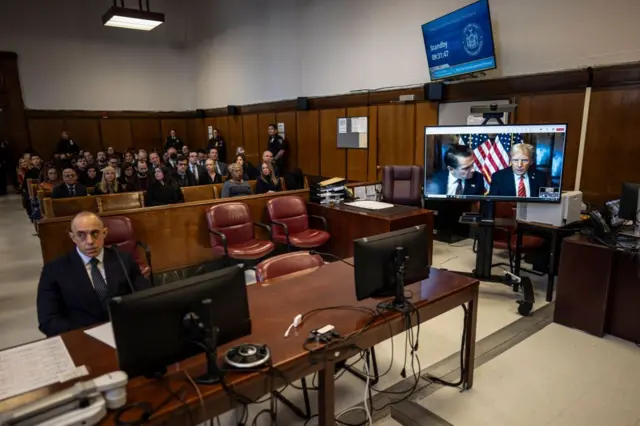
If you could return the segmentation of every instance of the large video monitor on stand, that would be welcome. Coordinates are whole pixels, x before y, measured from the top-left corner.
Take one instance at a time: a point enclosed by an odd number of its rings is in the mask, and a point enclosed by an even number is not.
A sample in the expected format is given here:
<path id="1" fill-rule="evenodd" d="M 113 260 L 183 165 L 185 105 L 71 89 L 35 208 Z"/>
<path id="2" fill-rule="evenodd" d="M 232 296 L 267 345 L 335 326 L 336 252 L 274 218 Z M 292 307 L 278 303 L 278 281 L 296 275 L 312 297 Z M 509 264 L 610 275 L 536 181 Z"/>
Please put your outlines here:
<path id="1" fill-rule="evenodd" d="M 474 275 L 479 279 L 492 280 L 491 271 L 495 202 L 560 203 L 567 129 L 567 124 L 500 125 L 425 127 L 424 196 L 426 200 L 448 200 L 454 202 L 459 200 L 480 201 L 480 211 L 478 222 L 478 250 Z"/>

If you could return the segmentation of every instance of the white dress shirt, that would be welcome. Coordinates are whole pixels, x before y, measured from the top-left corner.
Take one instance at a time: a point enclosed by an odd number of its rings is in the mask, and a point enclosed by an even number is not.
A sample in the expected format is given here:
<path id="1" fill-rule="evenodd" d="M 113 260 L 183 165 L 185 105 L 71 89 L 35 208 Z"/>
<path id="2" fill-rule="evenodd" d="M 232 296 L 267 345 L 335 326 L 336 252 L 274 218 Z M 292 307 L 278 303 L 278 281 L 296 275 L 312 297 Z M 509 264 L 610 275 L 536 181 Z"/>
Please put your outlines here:
<path id="1" fill-rule="evenodd" d="M 80 257 L 84 264 L 87 274 L 92 285 L 95 290 L 95 285 L 92 278 L 91 271 L 91 264 L 90 262 L 92 258 L 85 255 L 76 247 L 76 249 Z M 104 248 L 96 257 L 98 261 L 97 267 L 101 274 L 104 279 L 105 283 L 107 282 L 103 259 L 104 257 Z"/>
<path id="2" fill-rule="evenodd" d="M 524 179 L 524 183 L 526 195 L 526 197 L 531 197 L 531 194 L 529 182 L 529 178 L 528 173 L 523 174 Z M 514 173 L 513 172 L 515 184 L 515 191 L 516 197 L 518 194 L 518 190 L 520 182 L 520 176 Z"/>
<path id="3" fill-rule="evenodd" d="M 465 180 L 454 177 L 452 173 L 450 171 L 448 175 L 447 186 L 447 194 L 445 195 L 456 195 L 457 185 L 458 187 L 458 182 L 460 181 L 462 185 L 462 190 L 464 193 L 465 184 Z"/>

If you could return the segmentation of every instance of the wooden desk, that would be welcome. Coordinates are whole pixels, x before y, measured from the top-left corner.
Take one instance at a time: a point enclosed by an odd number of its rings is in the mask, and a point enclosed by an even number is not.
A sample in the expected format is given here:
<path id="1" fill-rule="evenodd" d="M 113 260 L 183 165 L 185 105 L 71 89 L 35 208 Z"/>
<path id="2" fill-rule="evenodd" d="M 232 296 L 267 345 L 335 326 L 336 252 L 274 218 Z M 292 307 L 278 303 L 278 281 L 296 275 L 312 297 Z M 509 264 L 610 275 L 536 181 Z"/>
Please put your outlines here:
<path id="1" fill-rule="evenodd" d="M 637 306 L 640 299 L 640 265 L 635 257 L 621 251 L 590 242 L 586 236 L 575 236 L 564 239 L 561 255 L 554 318 L 554 322 L 599 336 L 610 334 L 636 343 L 640 342 L 640 311 Z"/>
<path id="2" fill-rule="evenodd" d="M 402 211 L 391 214 L 386 214 L 381 211 L 367 210 L 338 204 L 333 207 L 326 206 L 315 203 L 308 203 L 308 213 L 321 216 L 327 219 L 331 236 L 330 247 L 332 254 L 344 258 L 353 256 L 353 240 L 419 225 L 426 224 L 429 237 L 429 260 L 431 263 L 433 248 L 433 212 L 415 207 L 401 206 Z"/>
<path id="3" fill-rule="evenodd" d="M 302 346 L 310 330 L 330 323 L 344 336 L 352 336 L 343 346 L 356 344 L 363 348 L 370 347 L 390 337 L 404 331 L 404 319 L 400 314 L 390 313 L 385 316 L 388 322 L 381 318 L 363 332 L 363 326 L 371 319 L 368 314 L 351 310 L 325 310 L 310 317 L 286 339 L 283 334 L 296 314 L 324 307 L 342 305 L 366 307 L 374 309 L 379 300 L 373 298 L 357 303 L 354 292 L 354 275 L 353 268 L 339 261 L 322 267 L 302 277 L 298 274 L 247 287 L 253 327 L 252 334 L 220 348 L 220 354 L 240 342 L 265 343 L 270 349 L 274 366 L 280 373 L 273 380 L 264 373 L 228 373 L 224 381 L 227 385 L 248 398 L 258 398 L 283 385 L 282 376 L 289 383 L 316 371 L 320 371 L 319 410 L 319 425 L 334 425 L 335 401 L 334 365 L 356 354 L 352 349 L 330 350 L 325 359 L 320 352 L 311 356 Z M 479 281 L 452 273 L 433 269 L 429 279 L 406 286 L 413 294 L 412 301 L 419 311 L 421 321 L 426 321 L 463 304 L 468 304 L 466 348 L 464 354 L 467 369 L 463 378 L 466 388 L 471 388 L 473 384 L 477 309 Z M 205 406 L 201 407 L 200 400 L 195 390 L 188 384 L 184 369 L 193 377 L 205 373 L 205 356 L 199 355 L 171 367 L 163 383 L 139 377 L 131 380 L 127 387 L 127 403 L 148 402 L 154 407 L 168 396 L 166 385 L 175 392 L 184 386 L 186 391 L 184 399 L 196 423 L 228 411 L 235 403 L 220 386 L 199 386 Z M 92 378 L 118 369 L 115 350 L 79 331 L 72 331 L 62 336 L 76 365 L 86 365 Z M 187 412 L 180 402 L 173 400 L 145 424 L 189 425 Z M 42 397 L 61 389 L 63 385 L 57 384 L 0 402 L 0 412 Z M 113 413 L 110 413 L 101 424 L 113 425 Z M 402 351 L 398 348 L 395 359 L 400 360 Z"/>

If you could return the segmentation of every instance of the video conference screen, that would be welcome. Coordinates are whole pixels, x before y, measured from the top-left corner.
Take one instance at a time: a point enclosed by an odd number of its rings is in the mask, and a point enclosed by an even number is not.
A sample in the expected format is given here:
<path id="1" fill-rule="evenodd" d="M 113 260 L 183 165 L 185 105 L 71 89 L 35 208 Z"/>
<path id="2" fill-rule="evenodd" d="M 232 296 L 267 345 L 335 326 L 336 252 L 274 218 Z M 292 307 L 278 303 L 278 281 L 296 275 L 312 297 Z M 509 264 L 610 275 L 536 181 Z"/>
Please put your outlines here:
<path id="1" fill-rule="evenodd" d="M 475 200 L 490 199 L 500 201 L 531 202 L 560 202 L 567 124 L 546 124 L 540 125 L 453 126 L 425 127 L 425 169 L 424 197 L 430 199 L 460 199 Z"/>

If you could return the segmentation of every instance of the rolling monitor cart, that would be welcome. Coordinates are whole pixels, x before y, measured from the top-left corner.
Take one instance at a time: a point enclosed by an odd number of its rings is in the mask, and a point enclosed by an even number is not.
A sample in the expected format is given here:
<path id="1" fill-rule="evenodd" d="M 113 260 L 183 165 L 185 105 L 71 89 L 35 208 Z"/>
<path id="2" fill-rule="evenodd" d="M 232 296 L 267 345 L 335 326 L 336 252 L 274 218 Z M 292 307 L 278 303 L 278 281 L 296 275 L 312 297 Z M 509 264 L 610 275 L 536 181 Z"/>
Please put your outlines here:
<path id="1" fill-rule="evenodd" d="M 442 126 L 425 128 L 424 195 L 426 200 L 439 200 L 456 201 L 463 200 L 480 202 L 480 214 L 463 215 L 461 222 L 477 225 L 478 248 L 475 269 L 471 275 L 483 281 L 504 282 L 505 277 L 492 275 L 493 234 L 495 223 L 495 202 L 560 203 L 561 197 L 562 175 L 567 128 L 565 124 L 503 125 L 497 115 L 502 112 L 501 107 L 484 110 L 485 124 L 481 126 Z M 525 298 L 518 311 L 528 313 L 533 305 L 533 289 L 529 278 L 521 278 Z M 489 119 L 496 119 L 499 125 L 488 125 Z"/>
<path id="2" fill-rule="evenodd" d="M 156 377 L 165 373 L 167 366 L 203 352 L 207 354 L 208 370 L 205 376 L 195 379 L 199 384 L 213 384 L 220 380 L 220 372 L 217 364 L 216 347 L 252 333 L 244 272 L 240 266 L 234 266 L 206 274 L 197 276 L 133 294 L 112 299 L 109 306 L 110 316 L 117 349 L 119 367 L 131 377 L 142 375 Z"/>
<path id="3" fill-rule="evenodd" d="M 358 301 L 372 297 L 394 297 L 393 301 L 381 302 L 378 306 L 383 309 L 407 312 L 408 308 L 404 294 L 404 284 L 409 284 L 428 278 L 430 270 L 430 266 L 428 258 L 428 234 L 425 226 L 421 225 L 370 237 L 354 240 L 354 265 L 356 297 Z"/>

